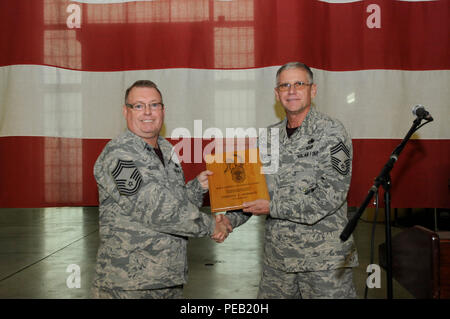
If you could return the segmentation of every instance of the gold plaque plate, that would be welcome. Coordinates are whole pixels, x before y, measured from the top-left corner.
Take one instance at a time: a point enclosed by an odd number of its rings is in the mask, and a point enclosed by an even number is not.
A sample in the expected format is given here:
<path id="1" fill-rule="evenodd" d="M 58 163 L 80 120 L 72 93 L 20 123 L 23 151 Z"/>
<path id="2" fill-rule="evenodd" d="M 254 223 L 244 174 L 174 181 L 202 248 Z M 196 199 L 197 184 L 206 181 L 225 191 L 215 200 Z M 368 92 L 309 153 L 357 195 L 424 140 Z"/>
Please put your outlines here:
<path id="1" fill-rule="evenodd" d="M 261 171 L 262 166 L 260 161 L 258 148 L 238 151 L 207 155 L 206 158 L 206 168 L 214 173 L 209 178 L 209 192 L 211 208 L 211 212 L 218 212 L 241 209 L 243 208 L 242 203 L 252 201 L 258 199 L 270 199 L 268 192 L 265 178 Z"/>

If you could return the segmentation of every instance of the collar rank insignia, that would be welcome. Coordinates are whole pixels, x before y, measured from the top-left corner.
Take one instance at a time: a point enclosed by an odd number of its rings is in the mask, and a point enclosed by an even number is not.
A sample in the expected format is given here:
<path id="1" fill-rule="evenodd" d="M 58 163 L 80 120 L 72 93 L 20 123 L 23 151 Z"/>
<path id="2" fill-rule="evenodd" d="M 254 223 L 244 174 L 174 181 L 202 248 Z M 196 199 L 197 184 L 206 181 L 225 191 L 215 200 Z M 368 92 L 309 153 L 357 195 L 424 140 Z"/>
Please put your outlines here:
<path id="1" fill-rule="evenodd" d="M 331 148 L 331 159 L 332 167 L 341 174 L 346 176 L 349 172 L 350 168 L 350 153 L 347 147 L 341 142 L 340 141 L 337 145 Z"/>
<path id="2" fill-rule="evenodd" d="M 112 172 L 112 175 L 115 181 L 120 194 L 122 195 L 129 196 L 136 194 L 140 187 L 142 182 L 142 178 L 138 170 L 133 161 L 125 161 L 119 159 L 118 163 Z"/>

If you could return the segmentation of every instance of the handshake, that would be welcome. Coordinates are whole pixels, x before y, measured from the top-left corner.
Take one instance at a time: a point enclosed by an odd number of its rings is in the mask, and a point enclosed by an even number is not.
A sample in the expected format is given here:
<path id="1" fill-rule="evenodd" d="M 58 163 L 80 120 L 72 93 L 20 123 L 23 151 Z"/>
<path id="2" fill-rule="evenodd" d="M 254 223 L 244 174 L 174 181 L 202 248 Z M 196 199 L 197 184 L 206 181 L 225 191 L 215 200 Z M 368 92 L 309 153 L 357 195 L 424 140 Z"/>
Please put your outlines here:
<path id="1" fill-rule="evenodd" d="M 228 236 L 231 231 L 232 233 L 232 227 L 230 222 L 228 218 L 221 214 L 215 215 L 216 224 L 214 232 L 211 238 L 218 243 L 222 243 Z M 208 170 L 206 170 L 198 174 L 197 179 L 201 186 L 204 190 L 208 190 L 209 187 L 208 176 L 212 176 L 213 172 Z"/>
<path id="2" fill-rule="evenodd" d="M 219 214 L 215 216 L 216 224 L 214 232 L 211 238 L 218 243 L 222 243 L 228 236 L 232 231 L 232 227 L 230 221 L 225 215 Z M 242 211 L 254 215 L 268 215 L 270 210 L 270 204 L 269 200 L 263 199 L 259 199 L 252 201 L 243 203 L 244 207 Z M 201 186 L 204 191 L 209 190 L 209 185 L 208 176 L 213 175 L 213 172 L 209 170 L 205 170 L 198 175 L 197 179 Z"/>
<path id="3" fill-rule="evenodd" d="M 232 227 L 230 221 L 225 215 L 219 214 L 215 216 L 216 223 L 215 230 L 211 238 L 217 242 L 218 243 L 222 243 L 228 236 L 232 231 Z"/>

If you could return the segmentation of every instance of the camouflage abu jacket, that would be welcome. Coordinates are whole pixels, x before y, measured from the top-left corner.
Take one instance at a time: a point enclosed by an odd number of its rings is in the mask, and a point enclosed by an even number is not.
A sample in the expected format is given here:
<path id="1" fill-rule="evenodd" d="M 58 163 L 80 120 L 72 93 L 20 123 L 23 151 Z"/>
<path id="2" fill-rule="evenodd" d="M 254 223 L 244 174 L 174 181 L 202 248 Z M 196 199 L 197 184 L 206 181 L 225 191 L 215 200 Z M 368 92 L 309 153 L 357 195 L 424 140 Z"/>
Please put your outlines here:
<path id="1" fill-rule="evenodd" d="M 95 163 L 94 174 L 98 185 L 99 197 L 99 208 L 100 244 L 98 249 L 94 285 L 100 288 L 129 290 L 162 288 L 185 284 L 187 275 L 187 262 L 186 258 L 187 237 L 199 237 L 212 235 L 215 223 L 211 215 L 199 211 L 202 201 L 204 191 L 196 178 L 186 184 L 181 166 L 171 158 L 173 146 L 161 136 L 157 139 L 164 158 L 164 167 L 153 149 L 139 137 L 128 130 L 107 144 Z"/>
<path id="2" fill-rule="evenodd" d="M 270 195 L 270 215 L 266 218 L 264 251 L 265 255 L 265 263 L 274 268 L 289 272 L 315 271 L 357 266 L 358 262 L 357 254 L 352 235 L 345 243 L 338 238 L 347 223 L 347 204 L 346 199 L 351 177 L 352 143 L 344 127 L 341 123 L 311 108 L 301 126 L 288 138 L 286 131 L 287 118 L 271 127 L 279 129 L 279 154 L 268 154 L 264 156 L 272 161 L 279 159 L 278 170 L 273 174 L 267 174 L 266 179 Z M 233 227 L 243 223 L 248 217 L 233 212 L 230 217 Z M 269 135 L 267 149 L 270 150 L 271 139 Z"/>

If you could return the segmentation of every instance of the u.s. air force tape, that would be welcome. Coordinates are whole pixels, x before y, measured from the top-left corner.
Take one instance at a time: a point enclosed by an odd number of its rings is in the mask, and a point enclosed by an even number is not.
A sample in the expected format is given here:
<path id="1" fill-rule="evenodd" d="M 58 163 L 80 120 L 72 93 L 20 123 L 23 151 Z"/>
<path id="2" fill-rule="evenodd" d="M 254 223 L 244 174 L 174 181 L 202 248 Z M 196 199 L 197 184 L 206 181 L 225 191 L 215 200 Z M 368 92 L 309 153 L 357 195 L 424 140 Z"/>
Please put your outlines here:
<path id="1" fill-rule="evenodd" d="M 331 148 L 331 159 L 332 167 L 338 172 L 343 175 L 347 175 L 349 173 L 350 167 L 350 153 L 347 147 L 342 142 L 338 142 L 340 143 Z"/>
<path id="2" fill-rule="evenodd" d="M 112 173 L 114 179 L 117 186 L 118 190 L 121 195 L 129 196 L 133 195 L 137 193 L 140 187 L 142 182 L 142 178 L 138 170 L 133 161 L 127 161 L 119 159 L 117 164 Z"/>

